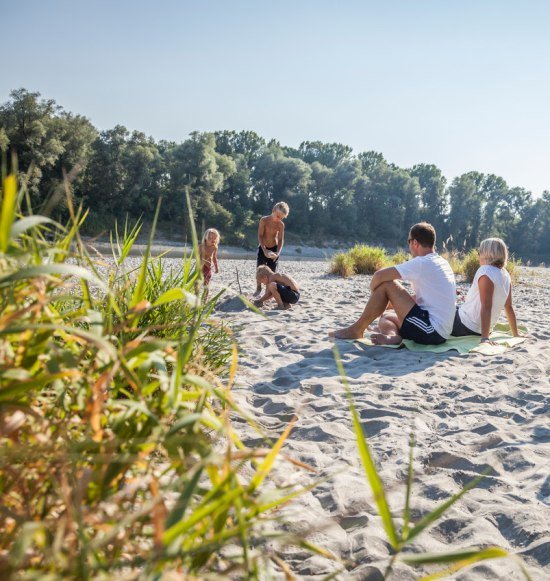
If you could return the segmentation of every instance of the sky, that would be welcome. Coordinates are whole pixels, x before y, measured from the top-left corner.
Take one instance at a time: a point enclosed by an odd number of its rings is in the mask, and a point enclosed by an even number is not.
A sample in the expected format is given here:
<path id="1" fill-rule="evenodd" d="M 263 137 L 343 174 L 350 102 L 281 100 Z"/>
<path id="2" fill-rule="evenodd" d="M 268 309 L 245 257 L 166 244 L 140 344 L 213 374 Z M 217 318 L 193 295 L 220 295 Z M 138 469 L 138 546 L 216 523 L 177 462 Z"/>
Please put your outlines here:
<path id="1" fill-rule="evenodd" d="M 512 186 L 526 187 L 537 197 L 550 187 L 550 3 L 546 0 L 251 0 L 0 0 L 2 66 L 0 70 L 0 104 L 8 100 L 10 91 L 22 87 L 54 100 L 66 110 L 87 116 L 100 131 L 120 124 L 160 139 L 182 142 L 191 131 L 251 130 L 294 148 L 307 139 L 351 145 L 356 153 L 375 149 L 401 168 L 421 163 L 435 163 L 449 180 L 471 170 L 500 175 Z"/>

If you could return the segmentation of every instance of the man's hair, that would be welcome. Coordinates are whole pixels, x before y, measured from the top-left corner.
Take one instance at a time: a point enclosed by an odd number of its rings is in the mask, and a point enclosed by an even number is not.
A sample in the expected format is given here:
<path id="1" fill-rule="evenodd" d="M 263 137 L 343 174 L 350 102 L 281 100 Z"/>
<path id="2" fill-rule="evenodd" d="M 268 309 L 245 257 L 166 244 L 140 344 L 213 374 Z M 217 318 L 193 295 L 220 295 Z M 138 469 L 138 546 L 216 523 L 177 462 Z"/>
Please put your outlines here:
<path id="1" fill-rule="evenodd" d="M 287 203 L 285 202 L 279 202 L 274 205 L 273 210 L 273 211 L 277 210 L 281 212 L 286 216 L 284 217 L 288 216 L 289 212 L 289 207 Z"/>
<path id="2" fill-rule="evenodd" d="M 410 230 L 410 238 L 415 240 L 422 246 L 431 248 L 435 246 L 436 238 L 436 233 L 434 227 L 430 224 L 426 222 L 422 222 L 414 225 Z"/>
<path id="3" fill-rule="evenodd" d="M 220 238 L 220 234 L 218 230 L 213 228 L 209 228 L 204 232 L 202 240 L 202 243 L 205 244 L 208 238 L 211 233 L 215 234 L 219 242 Z"/>
<path id="4" fill-rule="evenodd" d="M 265 276 L 269 277 L 269 276 L 274 274 L 273 270 L 268 266 L 266 265 L 259 265 L 256 272 L 256 277 L 257 281 L 261 278 Z"/>
<path id="5" fill-rule="evenodd" d="M 508 259 L 508 250 L 503 240 L 499 238 L 489 238 L 482 241 L 479 248 L 479 256 L 482 257 L 491 265 L 501 268 L 505 267 Z"/>

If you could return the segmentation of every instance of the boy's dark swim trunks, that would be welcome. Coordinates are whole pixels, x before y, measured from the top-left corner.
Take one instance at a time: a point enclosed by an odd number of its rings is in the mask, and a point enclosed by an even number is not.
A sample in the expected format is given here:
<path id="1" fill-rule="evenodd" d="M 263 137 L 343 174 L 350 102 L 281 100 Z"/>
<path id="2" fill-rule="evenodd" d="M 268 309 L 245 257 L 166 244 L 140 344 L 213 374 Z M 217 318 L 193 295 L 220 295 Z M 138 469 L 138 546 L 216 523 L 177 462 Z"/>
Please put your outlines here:
<path id="1" fill-rule="evenodd" d="M 277 283 L 277 289 L 282 299 L 283 303 L 293 304 L 297 303 L 300 297 L 300 293 L 290 288 L 289 286 Z"/>
<path id="2" fill-rule="evenodd" d="M 258 248 L 257 261 L 257 267 L 261 265 L 267 265 L 274 273 L 277 269 L 278 257 L 274 260 L 270 258 L 266 257 L 260 245 Z M 275 252 L 277 251 L 277 245 L 266 248 L 269 250 Z"/>

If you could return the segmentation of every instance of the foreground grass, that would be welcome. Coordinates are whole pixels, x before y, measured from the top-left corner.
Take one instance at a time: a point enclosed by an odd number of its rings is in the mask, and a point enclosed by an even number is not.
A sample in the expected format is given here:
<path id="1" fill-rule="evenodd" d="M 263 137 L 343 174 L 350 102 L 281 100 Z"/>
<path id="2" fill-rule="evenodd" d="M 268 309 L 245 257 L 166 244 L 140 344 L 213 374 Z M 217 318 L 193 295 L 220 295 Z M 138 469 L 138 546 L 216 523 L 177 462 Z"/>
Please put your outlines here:
<path id="1" fill-rule="evenodd" d="M 3 181 L 0 223 L 0 359 L 0 576 L 95 578 L 117 575 L 150 577 L 169 570 L 200 576 L 211 574 L 257 577 L 281 566 L 274 541 L 302 543 L 301 539 L 286 539 L 273 525 L 274 510 L 300 492 L 294 488 L 263 488 L 291 426 L 262 450 L 245 447 L 231 427 L 230 415 L 238 415 L 256 426 L 234 404 L 230 391 L 237 367 L 237 351 L 228 328 L 211 317 L 218 296 L 204 301 L 200 270 L 191 256 L 183 259 L 179 270 L 167 271 L 162 260 L 150 260 L 151 239 L 139 267 L 128 273 L 124 263 L 138 234 L 140 225 L 112 234 L 112 261 L 89 256 L 78 234 L 86 215 L 70 207 L 72 217 L 67 227 L 20 209 L 29 203 L 12 174 Z"/>

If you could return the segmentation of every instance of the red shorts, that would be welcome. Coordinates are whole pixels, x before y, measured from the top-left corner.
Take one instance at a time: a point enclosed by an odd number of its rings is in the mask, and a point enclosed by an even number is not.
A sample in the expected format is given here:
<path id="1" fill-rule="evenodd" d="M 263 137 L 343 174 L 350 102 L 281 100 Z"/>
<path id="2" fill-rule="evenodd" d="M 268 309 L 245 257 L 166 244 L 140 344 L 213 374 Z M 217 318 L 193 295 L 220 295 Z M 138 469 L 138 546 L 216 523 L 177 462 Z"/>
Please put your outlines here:
<path id="1" fill-rule="evenodd" d="M 205 285 L 208 285 L 212 277 L 212 270 L 211 265 L 207 264 L 206 264 L 202 266 L 202 271 Z"/>

